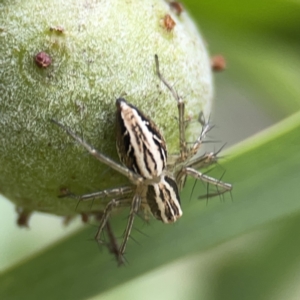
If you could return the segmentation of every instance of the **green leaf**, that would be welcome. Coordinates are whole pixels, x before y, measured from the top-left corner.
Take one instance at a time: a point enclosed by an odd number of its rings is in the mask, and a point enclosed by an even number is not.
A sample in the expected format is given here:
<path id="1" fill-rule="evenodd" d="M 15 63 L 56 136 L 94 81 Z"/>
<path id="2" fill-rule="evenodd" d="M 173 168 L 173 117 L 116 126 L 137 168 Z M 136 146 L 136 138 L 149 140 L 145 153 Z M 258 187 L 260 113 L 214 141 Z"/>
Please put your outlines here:
<path id="1" fill-rule="evenodd" d="M 142 231 L 147 237 L 134 232 L 133 236 L 140 244 L 129 241 L 127 257 L 129 266 L 118 268 L 115 261 L 104 251 L 100 253 L 95 244 L 87 241 L 95 229 L 85 229 L 47 249 L 26 261 L 3 273 L 0 278 L 0 299 L 26 299 L 25 294 L 31 299 L 82 299 L 102 293 L 122 283 L 126 282 L 154 269 L 183 257 L 200 252 L 262 225 L 300 210 L 298 179 L 300 154 L 298 141 L 300 126 L 300 112 L 283 122 L 264 132 L 242 143 L 230 151 L 230 156 L 222 165 L 229 171 L 225 174 L 227 180 L 234 183 L 233 202 L 228 196 L 223 203 L 218 200 L 213 200 L 206 206 L 205 201 L 187 201 L 190 195 L 191 183 L 190 181 L 183 194 L 183 205 L 184 217 L 177 223 L 170 227 L 158 222 L 151 222 L 149 226 L 143 226 Z M 119 217 L 115 225 L 120 231 L 123 227 L 124 221 Z M 195 195 L 201 193 L 201 185 L 197 185 Z"/>

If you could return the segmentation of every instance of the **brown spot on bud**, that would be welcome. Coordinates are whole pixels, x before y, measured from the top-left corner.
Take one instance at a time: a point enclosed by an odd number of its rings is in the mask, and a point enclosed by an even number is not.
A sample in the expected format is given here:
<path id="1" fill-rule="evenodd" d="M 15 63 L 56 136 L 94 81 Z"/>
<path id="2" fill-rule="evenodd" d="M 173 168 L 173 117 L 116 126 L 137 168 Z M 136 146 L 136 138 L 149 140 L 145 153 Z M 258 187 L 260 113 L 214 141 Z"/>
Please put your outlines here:
<path id="1" fill-rule="evenodd" d="M 225 58 L 221 55 L 216 55 L 211 58 L 211 62 L 212 70 L 218 72 L 223 71 L 226 67 L 226 63 Z"/>
<path id="2" fill-rule="evenodd" d="M 47 68 L 52 62 L 51 57 L 45 52 L 38 52 L 40 53 L 36 54 L 35 58 L 34 58 L 37 65 L 38 66 L 41 68 Z"/>
<path id="3" fill-rule="evenodd" d="M 169 14 L 166 14 L 163 20 L 163 24 L 166 30 L 170 32 L 171 31 L 172 31 L 176 24 L 175 22 Z"/>
<path id="4" fill-rule="evenodd" d="M 30 215 L 31 217 L 31 212 L 22 208 L 23 207 L 17 207 L 16 210 L 18 214 L 17 223 L 19 227 L 29 227 L 28 223 L 29 221 Z"/>
<path id="5" fill-rule="evenodd" d="M 169 4 L 171 8 L 176 14 L 176 15 L 180 16 L 181 14 L 184 10 L 184 9 L 183 5 L 179 2 L 175 1 L 171 1 L 170 3 L 169 1 Z"/>

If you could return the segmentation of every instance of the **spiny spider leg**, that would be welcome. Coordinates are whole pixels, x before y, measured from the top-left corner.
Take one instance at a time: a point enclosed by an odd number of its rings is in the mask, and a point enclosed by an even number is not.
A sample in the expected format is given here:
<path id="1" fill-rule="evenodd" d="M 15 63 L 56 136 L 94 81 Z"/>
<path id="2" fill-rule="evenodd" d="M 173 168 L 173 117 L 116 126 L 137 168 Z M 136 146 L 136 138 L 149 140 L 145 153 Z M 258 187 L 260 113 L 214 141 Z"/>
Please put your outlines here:
<path id="1" fill-rule="evenodd" d="M 217 157 L 216 154 L 218 153 L 210 152 L 212 153 L 205 153 L 204 155 L 193 158 L 193 157 L 189 160 L 183 165 L 181 165 L 177 172 L 176 180 L 181 189 L 182 189 L 185 184 L 187 175 L 185 171 L 186 168 L 199 169 L 207 167 L 213 164 L 217 161 Z"/>
<path id="2" fill-rule="evenodd" d="M 109 241 L 108 245 L 107 245 L 110 252 L 111 253 L 115 255 L 117 261 L 119 266 L 124 264 L 125 262 L 124 257 L 119 254 L 119 246 L 117 242 L 116 238 L 111 227 L 109 220 L 108 220 L 106 224 L 106 230 L 108 237 Z"/>
<path id="3" fill-rule="evenodd" d="M 127 198 L 123 198 L 121 199 L 113 199 L 107 204 L 105 209 L 100 220 L 100 224 L 98 228 L 97 232 L 95 236 L 95 240 L 99 243 L 102 243 L 101 236 L 104 229 L 106 225 L 111 213 L 116 207 L 124 205 L 124 206 L 128 206 L 128 202 L 132 199 Z"/>
<path id="4" fill-rule="evenodd" d="M 92 155 L 97 159 L 108 166 L 130 179 L 134 184 L 138 184 L 142 182 L 143 180 L 142 176 L 139 175 L 131 171 L 127 168 L 122 166 L 113 160 L 99 152 L 85 141 L 68 128 L 61 123 L 53 119 L 50 121 L 57 125 L 63 129 L 73 138 L 77 141 Z"/>
<path id="5" fill-rule="evenodd" d="M 212 125 L 211 127 L 208 121 L 207 123 L 204 119 L 204 115 L 201 122 L 202 128 L 201 132 L 199 136 L 192 146 L 189 151 L 189 157 L 193 157 L 196 154 L 203 143 L 207 133 L 214 127 Z M 202 113 L 201 113 L 202 115 L 204 114 Z"/>
<path id="6" fill-rule="evenodd" d="M 210 183 L 215 186 L 221 187 L 223 191 L 220 191 L 217 195 L 224 193 L 232 190 L 232 185 L 228 183 L 222 182 L 222 181 L 209 176 L 198 171 L 194 168 L 200 169 L 204 167 L 207 167 L 217 162 L 217 154 L 222 150 L 224 146 L 223 146 L 216 152 L 211 152 L 195 158 L 188 161 L 183 168 L 177 172 L 176 180 L 182 189 L 184 185 L 186 176 L 189 175 L 204 182 Z M 212 193 L 207 197 L 213 197 Z"/>
<path id="7" fill-rule="evenodd" d="M 204 153 L 203 155 L 195 157 L 192 157 L 185 165 L 185 167 L 191 167 L 199 169 L 210 166 L 211 165 L 217 162 L 218 156 L 219 151 L 215 152 Z"/>
<path id="8" fill-rule="evenodd" d="M 215 152 L 204 153 L 203 155 L 195 157 L 195 158 L 192 157 L 185 165 L 185 167 L 190 167 L 199 169 L 210 166 L 211 165 L 217 162 L 218 158 L 219 158 L 218 155 L 222 150 L 224 148 L 225 144 L 217 151 Z"/>
<path id="9" fill-rule="evenodd" d="M 120 247 L 119 254 L 121 256 L 123 256 L 125 252 L 126 246 L 133 224 L 134 219 L 139 210 L 141 202 L 141 198 L 139 194 L 140 193 L 136 193 L 133 199 L 130 212 L 129 217 L 126 228 L 124 233 L 124 237 L 122 243 Z"/>
<path id="10" fill-rule="evenodd" d="M 97 240 L 97 242 L 101 243 L 101 237 L 103 230 L 104 229 L 106 225 L 110 215 L 113 209 L 119 205 L 119 201 L 117 201 L 114 199 L 113 198 L 107 205 L 103 213 L 102 217 L 100 221 L 100 224 L 98 228 L 97 232 L 95 236 L 95 240 Z"/>
<path id="11" fill-rule="evenodd" d="M 63 198 L 67 197 L 75 199 L 79 201 L 87 201 L 94 200 L 98 198 L 110 198 L 118 196 L 121 196 L 135 192 L 134 191 L 134 187 L 132 186 L 125 186 L 123 187 L 108 189 L 88 194 L 78 195 L 72 193 L 68 193 L 63 195 L 60 195 L 59 198 Z"/>
<path id="12" fill-rule="evenodd" d="M 217 187 L 219 187 L 226 191 L 230 191 L 232 189 L 232 185 L 221 181 L 209 176 L 202 173 L 192 168 L 188 167 L 187 167 L 182 170 L 183 175 L 189 175 L 195 178 L 211 184 Z"/>
<path id="13" fill-rule="evenodd" d="M 177 102 L 178 111 L 179 115 L 179 130 L 180 150 L 180 155 L 181 161 L 184 161 L 188 152 L 185 135 L 185 118 L 184 120 L 185 106 L 184 102 L 182 99 L 174 89 L 165 79 L 162 75 L 159 68 L 159 62 L 157 54 L 155 54 L 155 57 L 156 71 L 159 78 L 165 85 L 170 91 Z"/>
<path id="14" fill-rule="evenodd" d="M 216 192 L 210 192 L 209 189 L 209 183 L 207 183 L 207 194 L 202 196 L 198 196 L 198 199 L 207 199 L 208 201 L 208 198 L 222 195 L 227 192 L 229 191 L 231 195 L 232 186 L 231 189 L 225 189 L 219 190 L 217 185 L 216 190 Z M 226 172 L 224 172 L 220 179 L 217 181 L 222 182 L 222 179 L 225 173 Z"/>

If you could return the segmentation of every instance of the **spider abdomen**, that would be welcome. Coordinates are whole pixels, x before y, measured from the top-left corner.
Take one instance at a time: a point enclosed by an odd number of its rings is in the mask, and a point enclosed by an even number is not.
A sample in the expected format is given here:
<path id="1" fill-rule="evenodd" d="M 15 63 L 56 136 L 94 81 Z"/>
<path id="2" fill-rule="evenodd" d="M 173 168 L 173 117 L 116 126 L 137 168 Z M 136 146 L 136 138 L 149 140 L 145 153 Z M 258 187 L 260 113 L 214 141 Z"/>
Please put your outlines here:
<path id="1" fill-rule="evenodd" d="M 167 175 L 163 174 L 159 182 L 157 183 L 149 184 L 147 187 L 146 199 L 152 213 L 155 218 L 165 223 L 173 223 L 182 216 L 182 212 L 180 203 L 180 199 L 177 185 L 173 178 Z"/>

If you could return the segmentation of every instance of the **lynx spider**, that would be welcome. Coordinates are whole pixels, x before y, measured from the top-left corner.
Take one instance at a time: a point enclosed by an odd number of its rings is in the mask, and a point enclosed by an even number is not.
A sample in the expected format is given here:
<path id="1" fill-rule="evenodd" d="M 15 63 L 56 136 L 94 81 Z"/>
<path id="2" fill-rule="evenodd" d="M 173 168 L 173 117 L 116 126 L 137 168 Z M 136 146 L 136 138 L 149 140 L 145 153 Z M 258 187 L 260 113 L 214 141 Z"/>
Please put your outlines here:
<path id="1" fill-rule="evenodd" d="M 128 206 L 131 201 L 130 213 L 122 242 L 119 248 L 118 262 L 122 264 L 126 246 L 132 228 L 135 215 L 139 212 L 141 205 L 150 207 L 153 216 L 165 223 L 174 223 L 182 214 L 178 189 L 182 190 L 187 174 L 206 183 L 214 185 L 218 188 L 218 192 L 207 196 L 219 195 L 232 189 L 232 185 L 213 178 L 194 169 L 204 167 L 216 162 L 218 153 L 212 152 L 197 156 L 198 151 L 202 144 L 206 134 L 211 128 L 202 115 L 200 121 L 202 125 L 202 132 L 190 148 L 187 144 L 185 134 L 185 128 L 186 124 L 184 115 L 185 105 L 182 99 L 162 75 L 159 68 L 158 56 L 155 55 L 156 72 L 159 78 L 172 94 L 177 103 L 179 118 L 179 132 L 180 154 L 167 163 L 167 153 L 164 139 L 155 124 L 138 109 L 121 98 L 116 101 L 119 120 L 130 127 L 119 133 L 119 140 L 117 137 L 117 147 L 120 159 L 125 166 L 121 165 L 95 149 L 84 140 L 62 124 L 52 119 L 51 121 L 63 129 L 92 155 L 101 162 L 127 177 L 133 185 L 109 189 L 93 193 L 77 196 L 73 194 L 64 195 L 83 201 L 93 200 L 97 198 L 112 198 L 104 210 L 95 238 L 100 244 L 102 234 L 107 228 L 110 215 L 115 207 Z M 136 121 L 144 140 L 139 140 L 140 136 L 135 132 L 134 125 L 125 120 L 127 115 L 123 111 L 129 110 L 132 115 L 136 115 Z M 148 152 L 138 148 L 139 142 L 149 145 Z M 128 142 L 125 138 L 134 137 Z"/>

